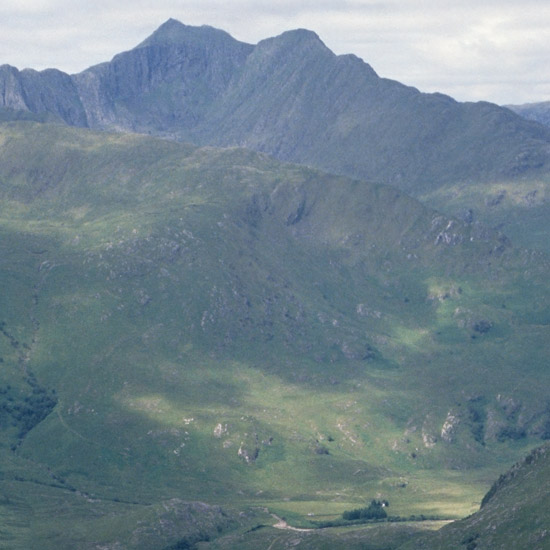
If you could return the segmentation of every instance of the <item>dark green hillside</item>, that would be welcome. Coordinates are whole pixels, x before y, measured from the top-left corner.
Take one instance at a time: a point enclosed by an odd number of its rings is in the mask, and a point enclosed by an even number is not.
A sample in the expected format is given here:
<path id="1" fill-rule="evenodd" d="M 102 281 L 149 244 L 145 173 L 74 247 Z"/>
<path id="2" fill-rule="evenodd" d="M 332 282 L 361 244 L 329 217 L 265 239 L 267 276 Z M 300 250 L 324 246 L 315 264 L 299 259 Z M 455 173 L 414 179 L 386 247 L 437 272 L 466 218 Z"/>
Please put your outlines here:
<path id="1" fill-rule="evenodd" d="M 506 473 L 500 476 L 482 501 L 480 510 L 468 518 L 451 524 L 437 532 L 399 548 L 403 550 L 421 549 L 438 550 L 454 549 L 477 550 L 507 550 L 511 548 L 518 550 L 543 550 L 549 547 L 548 512 L 550 508 L 550 493 L 547 488 L 550 477 L 550 464 L 548 446 L 536 449 Z"/>
<path id="2" fill-rule="evenodd" d="M 43 541 L 41 548 L 90 548 L 119 542 L 122 548 L 139 548 L 145 531 L 164 548 L 186 538 L 194 542 L 232 533 L 240 537 L 248 528 L 275 521 L 263 508 L 294 521 L 329 520 L 376 498 L 390 500 L 392 514 L 461 517 L 473 511 L 493 478 L 529 448 L 549 436 L 548 351 L 550 312 L 546 257 L 512 248 L 506 239 L 475 224 L 465 225 L 432 211 L 394 189 L 323 174 L 241 149 L 200 148 L 133 135 L 114 135 L 34 122 L 6 122 L 0 126 L 0 424 L 0 510 L 10 548 L 28 548 L 33 537 Z M 205 522 L 184 520 L 205 509 Z"/>

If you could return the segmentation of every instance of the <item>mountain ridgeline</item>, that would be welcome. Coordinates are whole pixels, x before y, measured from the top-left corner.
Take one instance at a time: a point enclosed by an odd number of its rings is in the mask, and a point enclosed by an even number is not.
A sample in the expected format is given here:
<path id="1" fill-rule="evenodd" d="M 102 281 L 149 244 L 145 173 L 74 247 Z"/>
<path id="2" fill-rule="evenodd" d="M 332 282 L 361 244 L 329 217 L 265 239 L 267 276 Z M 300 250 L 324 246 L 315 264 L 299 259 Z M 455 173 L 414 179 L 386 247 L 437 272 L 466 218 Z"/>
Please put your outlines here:
<path id="1" fill-rule="evenodd" d="M 547 126 L 550 126 L 550 101 L 544 101 L 546 102 L 531 103 L 519 105 L 511 105 L 507 107 L 526 119 L 538 122 Z"/>
<path id="2" fill-rule="evenodd" d="M 459 103 L 441 94 L 424 94 L 415 89 L 378 76 L 370 66 L 354 55 L 335 56 L 312 31 L 296 30 L 262 41 L 254 46 L 237 41 L 223 31 L 208 27 L 190 27 L 170 19 L 136 48 L 115 56 L 112 60 L 70 76 L 55 70 L 41 71 L 19 70 L 6 65 L 0 68 L 0 107 L 41 113 L 48 112 L 68 124 L 99 129 L 112 129 L 155 134 L 202 144 L 242 146 L 269 153 L 282 160 L 309 164 L 333 173 L 393 184 L 415 194 L 432 189 L 435 183 L 482 181 L 546 172 L 550 164 L 550 129 L 527 121 L 508 110 L 489 103 Z"/>

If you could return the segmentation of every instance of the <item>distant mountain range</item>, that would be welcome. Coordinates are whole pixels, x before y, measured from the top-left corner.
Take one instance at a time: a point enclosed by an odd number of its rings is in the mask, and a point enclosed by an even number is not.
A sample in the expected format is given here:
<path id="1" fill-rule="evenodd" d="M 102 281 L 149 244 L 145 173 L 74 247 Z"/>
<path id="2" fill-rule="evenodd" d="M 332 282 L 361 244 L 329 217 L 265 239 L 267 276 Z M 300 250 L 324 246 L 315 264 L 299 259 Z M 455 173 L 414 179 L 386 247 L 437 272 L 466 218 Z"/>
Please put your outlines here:
<path id="1" fill-rule="evenodd" d="M 38 72 L 3 66 L 0 75 L 0 107 L 52 113 L 70 125 L 166 135 L 203 144 L 243 146 L 275 155 L 282 160 L 311 164 L 332 172 L 396 185 L 412 190 L 438 182 L 512 176 L 549 166 L 550 131 L 490 103 L 462 104 L 442 94 L 422 94 L 418 90 L 378 76 L 370 66 L 353 55 L 335 56 L 313 32 L 304 30 L 289 31 L 254 46 L 237 41 L 223 31 L 208 27 L 189 27 L 171 19 L 133 50 L 115 56 L 112 60 L 71 76 L 55 70 Z"/>
<path id="2" fill-rule="evenodd" d="M 40 72 L 16 69 L 7 65 L 0 67 L 0 107 L 49 115 L 73 126 L 145 133 L 205 145 L 242 146 L 273 155 L 279 159 L 311 165 L 336 174 L 395 185 L 435 207 L 451 214 L 479 219 L 506 229 L 521 242 L 532 245 L 519 228 L 508 228 L 518 209 L 540 202 L 543 193 L 531 186 L 516 198 L 509 189 L 496 210 L 493 203 L 501 191 L 487 184 L 546 177 L 550 169 L 550 128 L 528 121 L 507 109 L 488 103 L 459 103 L 441 94 L 424 94 L 415 89 L 378 76 L 369 65 L 353 55 L 335 56 L 312 31 L 296 30 L 250 45 L 237 41 L 223 31 L 208 27 L 191 27 L 170 19 L 136 48 L 73 76 L 53 69 Z M 474 199 L 465 191 L 475 184 L 483 195 Z M 545 218 L 531 210 L 526 216 Z"/>
<path id="3" fill-rule="evenodd" d="M 510 105 L 507 107 L 519 115 L 527 119 L 538 122 L 547 126 L 550 126 L 550 101 L 546 101 L 546 102 L 530 103 L 519 105 Z"/>

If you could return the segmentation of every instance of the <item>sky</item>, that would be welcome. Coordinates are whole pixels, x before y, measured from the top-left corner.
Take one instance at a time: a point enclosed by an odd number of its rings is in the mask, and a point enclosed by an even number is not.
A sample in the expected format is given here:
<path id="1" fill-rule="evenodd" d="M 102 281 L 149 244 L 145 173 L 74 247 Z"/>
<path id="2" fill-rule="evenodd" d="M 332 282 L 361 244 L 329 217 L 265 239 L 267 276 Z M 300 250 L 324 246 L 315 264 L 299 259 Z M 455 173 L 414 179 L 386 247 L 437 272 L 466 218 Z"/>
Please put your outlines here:
<path id="1" fill-rule="evenodd" d="M 393 79 L 427 92 L 442 92 L 460 101 L 490 101 L 500 104 L 515 104 L 550 100 L 550 3 L 541 0 L 202 0 L 0 0 L 0 64 L 9 64 L 21 69 L 30 67 L 39 70 L 53 67 L 71 73 L 79 72 L 94 64 L 109 60 L 118 53 L 133 48 L 170 17 L 189 25 L 210 25 L 227 31 L 236 39 L 253 44 L 291 29 L 306 28 L 315 31 L 326 45 L 337 54 L 353 53 L 371 65 L 379 76 Z"/>

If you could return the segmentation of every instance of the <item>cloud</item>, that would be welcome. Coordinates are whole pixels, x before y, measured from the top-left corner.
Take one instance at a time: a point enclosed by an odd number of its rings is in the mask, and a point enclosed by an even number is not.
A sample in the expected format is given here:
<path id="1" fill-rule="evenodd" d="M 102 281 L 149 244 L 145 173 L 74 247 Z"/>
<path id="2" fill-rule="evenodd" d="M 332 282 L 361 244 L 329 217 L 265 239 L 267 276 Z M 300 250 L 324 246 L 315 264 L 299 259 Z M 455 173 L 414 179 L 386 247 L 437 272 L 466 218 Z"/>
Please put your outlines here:
<path id="1" fill-rule="evenodd" d="M 490 100 L 501 103 L 549 100 L 550 76 L 545 73 L 550 46 L 547 36 L 550 25 L 550 8 L 536 0 L 465 0 L 459 3 L 445 0 L 403 0 L 399 1 L 355 0 L 280 0 L 276 2 L 264 0 L 188 0 L 118 0 L 97 0 L 92 3 L 69 0 L 3 0 L 0 6 L 0 63 L 39 69 L 53 66 L 69 72 L 78 72 L 93 64 L 111 59 L 115 54 L 134 47 L 171 16 L 189 25 L 207 24 L 226 30 L 239 40 L 254 43 L 292 28 L 302 27 L 314 30 L 334 53 L 354 53 L 372 65 L 379 75 L 395 79 L 425 91 L 440 91 L 462 100 Z"/>

